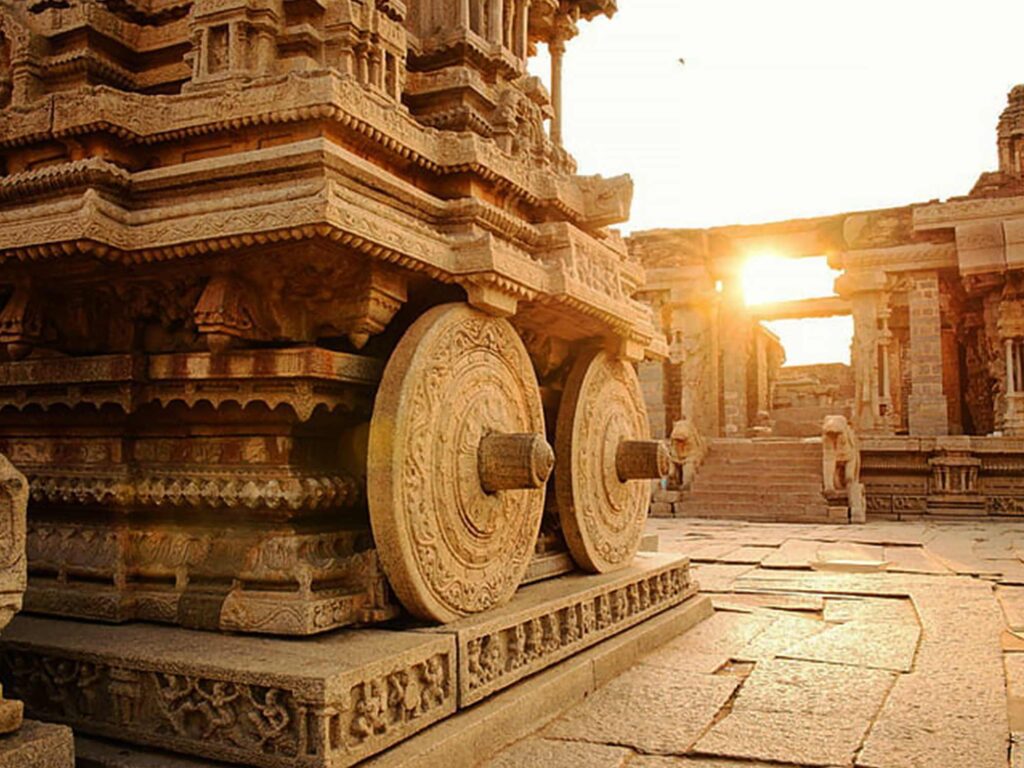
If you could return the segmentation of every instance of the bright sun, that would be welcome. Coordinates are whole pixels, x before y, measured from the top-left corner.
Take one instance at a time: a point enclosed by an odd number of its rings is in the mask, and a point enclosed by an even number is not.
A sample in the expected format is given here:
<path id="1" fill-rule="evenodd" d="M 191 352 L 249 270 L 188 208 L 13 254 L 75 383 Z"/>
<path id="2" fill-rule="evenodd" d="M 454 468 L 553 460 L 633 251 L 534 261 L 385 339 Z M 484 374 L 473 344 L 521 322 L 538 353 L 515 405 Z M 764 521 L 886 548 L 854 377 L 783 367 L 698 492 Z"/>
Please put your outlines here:
<path id="1" fill-rule="evenodd" d="M 834 295 L 833 283 L 841 273 L 830 268 L 825 257 L 799 258 L 787 258 L 768 253 L 749 256 L 742 270 L 742 284 L 745 301 L 747 305 L 821 297 Z"/>
<path id="2" fill-rule="evenodd" d="M 768 303 L 834 296 L 834 282 L 840 273 L 829 268 L 825 257 L 801 258 L 787 258 L 764 252 L 748 258 L 742 271 L 741 280 L 745 303 L 750 306 Z M 778 336 L 786 352 L 786 366 L 840 362 L 849 364 L 850 359 L 850 346 L 853 332 L 852 319 L 847 316 L 793 320 L 780 320 L 763 323 Z"/>

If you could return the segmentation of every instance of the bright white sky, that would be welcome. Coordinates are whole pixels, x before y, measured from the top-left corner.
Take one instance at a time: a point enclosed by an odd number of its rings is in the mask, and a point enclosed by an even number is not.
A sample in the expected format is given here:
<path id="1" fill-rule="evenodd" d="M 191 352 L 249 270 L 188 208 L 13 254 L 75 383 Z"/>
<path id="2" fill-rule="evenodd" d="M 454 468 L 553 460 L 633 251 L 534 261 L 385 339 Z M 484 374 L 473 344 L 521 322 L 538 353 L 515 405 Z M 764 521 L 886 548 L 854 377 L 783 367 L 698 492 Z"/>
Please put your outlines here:
<path id="1" fill-rule="evenodd" d="M 915 202 L 967 193 L 981 171 L 995 168 L 995 126 L 1009 88 L 1024 80 L 1024 4 L 1018 0 L 929 1 L 907 0 L 620 0 L 616 17 L 582 24 L 582 35 L 569 43 L 565 61 L 565 140 L 584 173 L 631 174 L 637 185 L 632 219 L 626 230 L 758 222 Z M 548 65 L 543 49 L 531 67 L 545 78 Z"/>
<path id="2" fill-rule="evenodd" d="M 996 169 L 995 127 L 1010 87 L 1024 80 L 1024 3 L 1019 0 L 928 1 L 906 0 L 621 0 L 615 19 L 581 24 L 582 34 L 569 43 L 564 65 L 564 140 L 585 174 L 631 174 L 636 186 L 632 219 L 623 230 L 746 224 L 919 202 L 968 193 L 981 171 Z M 770 323 L 785 345 L 789 364 L 849 360 L 850 318 Z M 775 266 L 759 280 L 771 295 L 747 297 L 750 302 L 822 295 L 828 274 L 793 276 Z M 543 48 L 531 68 L 547 81 L 549 63 Z"/>

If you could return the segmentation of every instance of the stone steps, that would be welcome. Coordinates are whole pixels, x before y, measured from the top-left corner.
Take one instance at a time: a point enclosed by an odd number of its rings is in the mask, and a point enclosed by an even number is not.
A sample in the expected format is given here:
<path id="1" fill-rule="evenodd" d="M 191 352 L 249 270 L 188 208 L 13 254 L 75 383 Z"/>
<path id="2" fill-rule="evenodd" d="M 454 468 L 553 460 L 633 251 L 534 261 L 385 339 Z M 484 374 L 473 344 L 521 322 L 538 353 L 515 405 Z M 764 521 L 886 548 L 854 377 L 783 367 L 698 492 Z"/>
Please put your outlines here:
<path id="1" fill-rule="evenodd" d="M 678 516 L 776 522 L 794 522 L 830 521 L 830 508 L 822 493 L 821 442 L 791 438 L 787 439 L 728 440 L 711 441 L 708 454 L 689 491 L 678 494 L 671 502 L 656 495 L 655 515 L 669 513 Z"/>

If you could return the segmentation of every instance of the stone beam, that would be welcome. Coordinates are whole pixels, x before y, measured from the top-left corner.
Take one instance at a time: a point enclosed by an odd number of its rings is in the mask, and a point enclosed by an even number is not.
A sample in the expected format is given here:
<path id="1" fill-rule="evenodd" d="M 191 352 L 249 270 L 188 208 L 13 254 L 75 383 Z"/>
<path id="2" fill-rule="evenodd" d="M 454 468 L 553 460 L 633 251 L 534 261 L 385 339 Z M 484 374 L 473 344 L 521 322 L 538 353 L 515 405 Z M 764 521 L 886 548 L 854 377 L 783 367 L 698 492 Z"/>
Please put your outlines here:
<path id="1" fill-rule="evenodd" d="M 837 296 L 768 303 L 748 307 L 748 311 L 756 320 L 804 319 L 830 317 L 837 316 L 848 316 L 853 312 L 849 301 Z"/>

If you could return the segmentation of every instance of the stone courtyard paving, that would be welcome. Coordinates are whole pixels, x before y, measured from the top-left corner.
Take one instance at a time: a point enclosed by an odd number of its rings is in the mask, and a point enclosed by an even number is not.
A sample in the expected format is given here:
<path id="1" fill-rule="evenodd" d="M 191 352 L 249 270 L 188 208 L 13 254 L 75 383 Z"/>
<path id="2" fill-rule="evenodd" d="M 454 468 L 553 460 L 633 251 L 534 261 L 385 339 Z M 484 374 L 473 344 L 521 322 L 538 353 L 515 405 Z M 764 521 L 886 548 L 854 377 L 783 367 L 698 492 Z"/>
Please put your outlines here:
<path id="1" fill-rule="evenodd" d="M 859 526 L 779 525 L 670 519 L 649 521 L 649 530 L 660 537 L 660 550 L 689 554 L 704 592 L 712 597 L 716 612 L 710 619 L 648 656 L 579 705 L 485 764 L 489 768 L 524 766 L 612 768 L 777 768 L 781 766 L 857 766 L 863 768 L 1024 768 L 1024 522 L 877 522 Z"/>

